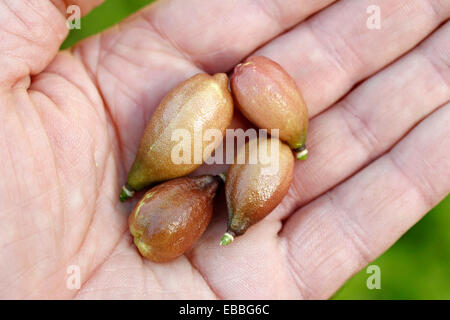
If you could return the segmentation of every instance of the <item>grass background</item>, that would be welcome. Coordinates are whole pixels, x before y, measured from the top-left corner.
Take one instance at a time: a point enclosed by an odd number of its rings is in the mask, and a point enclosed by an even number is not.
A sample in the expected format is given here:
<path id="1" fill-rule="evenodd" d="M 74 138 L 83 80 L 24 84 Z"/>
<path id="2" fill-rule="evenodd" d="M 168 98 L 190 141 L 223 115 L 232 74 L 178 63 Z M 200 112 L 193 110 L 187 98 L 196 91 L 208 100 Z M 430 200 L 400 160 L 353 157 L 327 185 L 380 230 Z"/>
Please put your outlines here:
<path id="1" fill-rule="evenodd" d="M 369 276 L 364 269 L 352 278 L 334 295 L 332 299 L 450 299 L 450 195 L 437 206 L 423 219 L 410 230 L 391 248 L 372 263 L 378 265 L 381 270 L 381 290 L 369 290 L 366 285 L 366 281 Z M 104 4 L 94 10 L 81 20 L 81 30 L 72 30 L 61 48 L 68 48 L 80 40 L 107 28 L 142 7 L 154 1 L 152 0 L 107 0 Z"/>

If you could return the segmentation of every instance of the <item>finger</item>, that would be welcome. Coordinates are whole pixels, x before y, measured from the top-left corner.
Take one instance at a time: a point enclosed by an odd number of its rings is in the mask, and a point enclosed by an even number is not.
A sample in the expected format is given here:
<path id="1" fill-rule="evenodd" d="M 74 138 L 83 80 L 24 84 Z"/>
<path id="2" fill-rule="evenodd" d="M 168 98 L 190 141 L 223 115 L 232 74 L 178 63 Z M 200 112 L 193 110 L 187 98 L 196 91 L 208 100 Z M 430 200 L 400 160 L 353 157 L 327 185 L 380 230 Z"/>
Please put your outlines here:
<path id="1" fill-rule="evenodd" d="M 392 1 L 388 0 L 344 0 L 336 3 L 284 35 L 271 42 L 256 53 L 267 56 L 275 60 L 285 67 L 296 80 L 304 95 L 311 116 L 318 114 L 333 103 L 338 100 L 357 83 L 390 63 L 415 46 L 438 26 L 450 16 L 450 1 L 422 0 Z M 381 20 L 380 29 L 369 29 L 366 22 L 370 16 L 366 9 L 375 4 L 380 8 Z"/>
<path id="2" fill-rule="evenodd" d="M 421 120 L 440 106 L 450 100 L 450 71 L 448 67 L 450 54 L 450 45 L 447 40 L 450 34 L 450 23 L 446 23 L 421 45 L 386 69 L 365 81 L 334 107 L 315 117 L 310 124 L 308 147 L 310 154 L 310 160 L 296 164 L 294 181 L 288 195 L 274 217 L 284 217 L 295 209 L 322 194 L 353 174 L 388 150 Z"/>
<path id="3" fill-rule="evenodd" d="M 226 71 L 262 44 L 291 27 L 315 12 L 335 1 L 335 0 L 261 0 L 253 1 L 231 0 L 225 1 L 221 0 L 205 1 L 199 0 L 191 1 L 176 0 L 172 1 L 159 1 L 146 10 L 142 11 L 141 15 L 152 27 L 178 50 L 186 56 L 202 69 L 212 73 Z M 184 29 L 180 33 L 180 27 Z"/>
<path id="4" fill-rule="evenodd" d="M 286 259 L 303 295 L 312 298 L 327 298 L 334 292 L 351 276 L 391 246 L 395 241 L 450 192 L 450 121 L 450 104 L 447 104 L 425 119 L 392 150 L 352 178 L 297 212 L 286 223 L 281 233 L 281 247 L 286 253 Z"/>
<path id="5" fill-rule="evenodd" d="M 2 27 L 0 30 L 0 66 L 3 70 L 0 74 L 0 86 L 6 88 L 19 86 L 26 87 L 30 84 L 28 76 L 36 74 L 42 71 L 56 54 L 68 32 L 63 1 L 59 0 L 50 1 L 48 0 L 32 0 L 26 1 L 2 0 L 0 3 L 0 23 Z M 87 4 L 99 4 L 98 0 L 90 1 L 84 0 L 82 1 L 66 1 L 67 4 L 82 4 L 85 10 L 91 7 Z"/>

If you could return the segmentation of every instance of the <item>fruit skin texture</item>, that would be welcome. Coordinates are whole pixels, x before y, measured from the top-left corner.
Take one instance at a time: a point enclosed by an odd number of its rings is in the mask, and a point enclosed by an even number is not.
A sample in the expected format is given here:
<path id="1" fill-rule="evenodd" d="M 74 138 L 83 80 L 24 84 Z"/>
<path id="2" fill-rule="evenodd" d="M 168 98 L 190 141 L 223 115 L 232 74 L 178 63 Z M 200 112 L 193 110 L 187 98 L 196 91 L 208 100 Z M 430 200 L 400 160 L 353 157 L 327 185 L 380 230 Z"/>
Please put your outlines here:
<path id="1" fill-rule="evenodd" d="M 231 78 L 231 88 L 237 105 L 245 117 L 257 126 L 268 130 L 273 129 L 279 129 L 279 139 L 289 144 L 292 149 L 299 151 L 305 150 L 306 138 L 308 123 L 308 111 L 301 93 L 292 77 L 277 63 L 263 56 L 254 56 L 247 59 L 244 63 L 237 65 Z"/>
<path id="2" fill-rule="evenodd" d="M 142 189 L 154 183 L 184 176 L 198 168 L 201 164 L 194 161 L 194 138 L 199 136 L 194 134 L 194 129 L 205 131 L 209 129 L 218 129 L 224 135 L 231 122 L 233 115 L 233 100 L 228 88 L 228 76 L 222 73 L 212 76 L 205 74 L 198 74 L 180 84 L 164 98 L 154 113 L 143 134 L 135 161 L 128 175 L 127 190 L 131 193 L 124 193 L 122 189 L 121 200 L 125 200 L 131 196 L 134 191 Z M 190 164 L 174 164 L 171 158 L 172 149 L 181 141 L 172 141 L 172 133 L 178 129 L 183 129 L 189 131 L 191 138 L 191 159 Z M 201 151 L 202 156 L 205 148 L 210 145 L 210 141 L 204 142 L 201 135 L 197 141 L 202 144 Z M 211 151 L 220 144 L 220 140 Z M 202 158 L 201 163 L 206 159 Z"/>
<path id="3" fill-rule="evenodd" d="M 167 262 L 180 256 L 190 249 L 193 245 L 202 235 L 210 221 L 213 208 L 213 200 L 220 183 L 219 178 L 209 175 L 195 177 L 186 177 L 172 180 L 159 185 L 149 190 L 137 204 L 129 217 L 129 229 L 134 238 L 134 242 L 142 256 L 149 260 L 156 262 Z"/>
<path id="4" fill-rule="evenodd" d="M 292 152 L 288 146 L 275 138 L 269 138 L 267 142 L 270 163 L 275 165 L 276 156 L 270 153 L 271 144 L 278 142 L 278 157 L 279 161 L 277 170 L 267 170 L 270 164 L 262 164 L 259 157 L 257 164 L 250 164 L 248 160 L 243 164 L 234 164 L 230 166 L 227 176 L 225 188 L 228 211 L 228 227 L 227 231 L 231 236 L 230 241 L 222 241 L 221 245 L 228 245 L 232 240 L 233 236 L 239 236 L 245 233 L 247 229 L 268 215 L 282 200 L 288 192 L 293 177 L 294 159 Z M 250 154 L 249 143 L 244 148 L 240 148 L 239 152 L 245 152 L 247 160 Z"/>

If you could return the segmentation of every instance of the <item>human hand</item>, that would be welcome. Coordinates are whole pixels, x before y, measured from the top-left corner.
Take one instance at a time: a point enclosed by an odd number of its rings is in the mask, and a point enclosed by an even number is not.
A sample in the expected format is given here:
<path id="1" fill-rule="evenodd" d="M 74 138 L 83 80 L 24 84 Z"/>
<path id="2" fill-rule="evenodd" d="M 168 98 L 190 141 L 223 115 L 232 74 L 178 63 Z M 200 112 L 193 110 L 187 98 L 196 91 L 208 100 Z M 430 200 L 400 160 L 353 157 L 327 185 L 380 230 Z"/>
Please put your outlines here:
<path id="1" fill-rule="evenodd" d="M 311 0 L 259 1 L 184 0 L 160 1 L 129 18 L 118 26 L 83 42 L 70 51 L 57 52 L 67 32 L 64 14 L 66 3 L 77 3 L 85 13 L 101 1 L 32 0 L 28 1 L 0 0 L 0 7 L 0 124 L 0 296 L 11 298 L 328 298 L 352 275 L 391 246 L 401 235 L 450 192 L 450 71 L 449 21 L 450 7 L 449 2 L 436 0 Z M 164 95 L 178 83 L 198 72 L 226 72 L 259 47 L 256 54 L 266 56 L 280 63 L 296 80 L 305 97 L 311 118 L 308 142 L 309 160 L 296 163 L 294 182 L 287 197 L 275 211 L 227 248 L 219 247 L 218 242 L 225 228 L 225 208 L 217 206 L 212 223 L 195 247 L 187 254 L 170 263 L 158 264 L 143 260 L 132 243 L 126 222 L 133 204 L 119 204 L 118 193 L 136 153 L 140 137 L 151 114 Z M 381 8 L 381 30 L 367 29 L 367 7 L 374 4 Z M 72 265 L 80 266 L 82 287 L 75 291 L 67 287 L 67 268 Z M 249 125 L 246 121 L 236 116 L 234 127 Z M 198 171 L 222 171 L 219 167 L 204 167 Z"/>

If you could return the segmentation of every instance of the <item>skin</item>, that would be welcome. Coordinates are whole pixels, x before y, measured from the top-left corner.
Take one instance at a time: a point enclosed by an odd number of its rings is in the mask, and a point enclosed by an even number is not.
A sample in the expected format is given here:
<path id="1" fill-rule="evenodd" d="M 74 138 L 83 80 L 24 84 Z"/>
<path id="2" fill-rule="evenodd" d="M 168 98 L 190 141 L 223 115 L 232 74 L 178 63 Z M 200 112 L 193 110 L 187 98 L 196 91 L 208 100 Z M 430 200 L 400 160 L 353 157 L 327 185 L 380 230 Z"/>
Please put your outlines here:
<path id="1" fill-rule="evenodd" d="M 212 76 L 205 74 L 199 74 L 180 84 L 167 95 L 155 111 L 143 134 L 136 158 L 128 176 L 128 185 L 134 190 L 140 190 L 153 183 L 167 180 L 187 175 L 200 166 L 201 162 L 194 160 L 194 147 L 196 135 L 195 130 L 201 130 L 205 132 L 210 129 L 217 129 L 224 135 L 231 122 L 233 114 L 233 103 L 231 95 L 228 89 L 228 77 L 222 73 Z M 191 145 L 191 156 L 189 164 L 174 164 L 171 158 L 171 150 L 181 142 L 172 140 L 172 133 L 180 129 L 187 130 L 192 138 Z M 209 157 L 204 151 L 212 142 L 199 139 L 202 143 L 201 150 L 202 159 Z M 217 141 L 209 150 L 213 151 L 222 141 Z"/>
<path id="2" fill-rule="evenodd" d="M 213 209 L 213 201 L 220 182 L 213 176 L 199 176 L 201 177 L 175 179 L 156 186 L 147 192 L 136 205 L 128 219 L 130 231 L 134 238 L 133 240 L 142 255 L 149 260 L 156 262 L 168 262 L 182 255 L 190 249 L 201 236 L 210 222 Z"/>
<path id="3" fill-rule="evenodd" d="M 227 176 L 226 185 L 226 195 L 228 211 L 228 227 L 227 232 L 235 236 L 239 236 L 244 234 L 248 228 L 264 218 L 280 203 L 287 194 L 293 178 L 294 160 L 293 154 L 287 145 L 273 139 L 268 139 L 266 144 L 263 142 L 257 150 L 251 149 L 255 154 L 258 161 L 254 164 L 247 161 L 243 164 L 234 164 L 230 166 Z M 268 150 L 269 163 L 263 163 L 257 155 L 260 148 Z M 249 142 L 241 148 L 240 153 L 245 153 L 246 159 L 250 159 L 250 151 Z M 276 150 L 275 154 L 271 152 L 272 147 Z"/>
<path id="4" fill-rule="evenodd" d="M 450 192 L 450 122 L 448 59 L 449 23 L 440 25 L 449 18 L 449 2 L 416 0 L 399 1 L 379 0 L 383 27 L 379 30 L 368 30 L 366 9 L 373 1 L 290 0 L 282 1 L 198 1 L 172 0 L 159 2 L 125 21 L 120 26 L 85 41 L 71 51 L 58 53 L 58 49 L 67 32 L 64 16 L 47 1 L 8 1 L 10 9 L 0 0 L 2 16 L 0 66 L 0 294 L 4 298 L 257 298 L 328 298 L 351 276 L 381 254 Z M 143 260 L 133 244 L 127 221 L 134 203 L 119 204 L 118 192 L 136 155 L 140 138 L 151 115 L 163 97 L 180 82 L 203 70 L 211 74 L 230 70 L 258 48 L 256 53 L 278 61 L 295 79 L 307 102 L 311 120 L 308 135 L 309 160 L 295 163 L 294 181 L 287 196 L 276 210 L 228 247 L 223 249 L 217 243 L 224 230 L 226 206 L 216 206 L 210 226 L 189 254 L 163 265 Z M 80 290 L 67 288 L 68 266 L 80 266 Z M 245 127 L 245 121 L 236 114 L 233 126 Z M 205 170 L 224 172 L 224 168 L 206 166 L 195 174 Z M 94 4 L 84 0 L 83 13 Z M 29 7 L 41 3 L 35 11 Z"/>
<path id="5" fill-rule="evenodd" d="M 292 149 L 301 151 L 305 149 L 307 129 L 308 127 L 308 110 L 301 94 L 295 82 L 283 68 L 274 61 L 262 56 L 254 56 L 249 58 L 243 63 L 235 67 L 231 82 L 232 92 L 243 115 L 258 127 L 268 129 L 270 133 L 272 129 L 279 129 L 279 138 L 289 144 Z"/>

